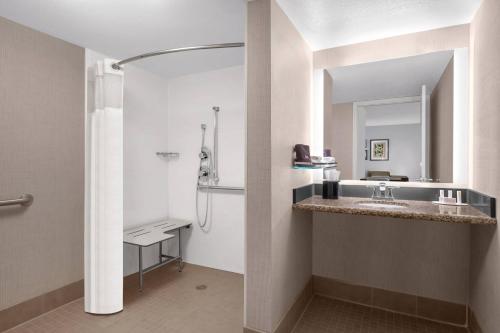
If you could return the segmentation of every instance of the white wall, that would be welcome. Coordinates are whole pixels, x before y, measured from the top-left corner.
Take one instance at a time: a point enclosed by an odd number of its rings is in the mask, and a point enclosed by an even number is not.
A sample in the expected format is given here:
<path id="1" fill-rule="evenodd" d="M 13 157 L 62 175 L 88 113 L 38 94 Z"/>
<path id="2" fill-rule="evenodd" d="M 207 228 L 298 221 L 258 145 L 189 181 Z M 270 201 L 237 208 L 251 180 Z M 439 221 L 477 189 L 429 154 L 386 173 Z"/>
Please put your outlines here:
<path id="1" fill-rule="evenodd" d="M 370 161 L 370 149 L 368 152 L 368 160 L 365 161 L 365 170 L 380 171 L 390 171 L 392 175 L 396 175 L 407 176 L 411 179 L 416 179 L 420 177 L 420 144 L 421 131 L 420 124 L 410 124 L 406 125 L 378 126 L 367 126 L 365 134 L 370 146 L 370 139 L 389 139 L 389 161 Z"/>
<path id="2" fill-rule="evenodd" d="M 156 156 L 156 152 L 166 150 L 168 137 L 167 130 L 168 113 L 167 108 L 167 81 L 161 77 L 133 66 L 128 65 L 125 69 L 124 98 L 124 228 L 165 219 L 168 215 L 168 162 Z M 138 270 L 138 250 L 136 246 L 124 245 L 124 274 L 128 275 Z M 158 246 L 153 246 L 144 249 L 144 265 L 148 266 L 158 261 Z"/>
<path id="3" fill-rule="evenodd" d="M 403 102 L 397 103 L 369 105 L 364 107 L 367 112 L 365 122 L 365 126 L 380 126 L 391 125 L 414 124 L 420 124 L 421 112 L 421 103 L 420 102 Z"/>
<path id="4" fill-rule="evenodd" d="M 168 163 L 156 157 L 155 152 L 165 150 L 167 146 L 167 81 L 156 75 L 138 68 L 132 65 L 127 65 L 125 69 L 124 92 L 124 228 L 129 228 L 136 225 L 152 222 L 166 218 L 168 214 L 167 195 L 167 177 Z M 136 247 L 124 244 L 124 275 L 128 275 L 138 270 L 138 251 Z M 105 58 L 105 56 L 91 50 L 86 49 L 86 61 L 87 71 L 91 71 L 97 60 Z M 157 261 L 157 246 L 144 249 L 144 265 L 151 265 Z M 93 104 L 93 87 L 91 83 L 88 90 L 88 107 L 91 108 Z M 90 74 L 87 79 L 93 80 Z"/>
<path id="5" fill-rule="evenodd" d="M 238 66 L 220 70 L 190 75 L 169 80 L 168 89 L 168 127 L 165 131 L 168 135 L 168 145 L 169 151 L 180 153 L 180 159 L 169 161 L 168 178 L 169 216 L 196 221 L 195 202 L 197 175 L 201 142 L 201 123 L 207 123 L 207 134 L 206 139 L 209 147 L 212 148 L 213 128 L 213 115 L 212 106 L 220 106 L 219 122 L 219 161 L 220 185 L 235 186 L 244 186 L 245 127 L 244 120 L 245 111 L 244 66 Z M 195 222 L 192 228 L 185 231 L 183 235 L 185 261 L 192 263 L 219 269 L 243 273 L 244 233 L 244 197 L 243 193 L 231 194 L 217 192 L 211 195 L 212 209 L 209 219 L 210 229 L 208 233 L 203 232 Z"/>
<path id="6" fill-rule="evenodd" d="M 156 221 L 171 217 L 187 219 L 195 222 L 195 190 L 201 140 L 201 122 L 208 124 L 207 136 L 208 144 L 212 147 L 213 119 L 212 106 L 220 106 L 219 157 L 220 185 L 244 186 L 245 127 L 244 120 L 244 67 L 240 66 L 175 78 L 168 81 L 162 77 L 128 64 L 125 68 L 124 101 L 124 228 Z M 183 253 L 186 262 L 235 272 L 243 273 L 244 195 L 240 194 L 214 193 L 212 197 L 209 233 L 204 233 L 194 222 L 194 227 L 183 234 Z M 124 245 L 124 276 L 138 271 L 138 251 L 135 246 Z M 158 246 L 152 246 L 144 249 L 144 265 L 148 266 L 157 262 Z M 97 60 L 106 56 L 87 49 L 87 67 L 90 71 Z M 156 156 L 156 151 L 173 151 L 181 153 L 180 158 L 168 161 Z M 171 254 L 177 254 L 177 239 L 167 243 Z M 89 87 L 89 108 L 93 102 L 93 93 Z"/>
<path id="7" fill-rule="evenodd" d="M 354 179 L 359 179 L 365 177 L 366 173 L 364 161 L 365 161 L 365 153 L 364 149 L 365 145 L 366 129 L 365 122 L 366 124 L 366 108 L 358 106 L 354 102 L 353 107 L 353 122 L 354 126 L 353 131 L 353 149 L 355 150 L 353 153 L 353 170 L 352 174 Z"/>

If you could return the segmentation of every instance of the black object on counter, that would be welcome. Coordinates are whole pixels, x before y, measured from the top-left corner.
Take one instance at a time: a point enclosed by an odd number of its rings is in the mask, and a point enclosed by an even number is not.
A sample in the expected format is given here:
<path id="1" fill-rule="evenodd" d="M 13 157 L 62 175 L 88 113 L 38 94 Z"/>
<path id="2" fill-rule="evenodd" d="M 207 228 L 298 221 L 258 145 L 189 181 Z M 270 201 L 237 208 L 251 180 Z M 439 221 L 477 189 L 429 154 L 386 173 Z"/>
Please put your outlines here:
<path id="1" fill-rule="evenodd" d="M 339 181 L 330 181 L 326 180 L 324 181 L 323 182 L 323 190 L 322 195 L 323 199 L 338 199 L 339 187 Z"/>

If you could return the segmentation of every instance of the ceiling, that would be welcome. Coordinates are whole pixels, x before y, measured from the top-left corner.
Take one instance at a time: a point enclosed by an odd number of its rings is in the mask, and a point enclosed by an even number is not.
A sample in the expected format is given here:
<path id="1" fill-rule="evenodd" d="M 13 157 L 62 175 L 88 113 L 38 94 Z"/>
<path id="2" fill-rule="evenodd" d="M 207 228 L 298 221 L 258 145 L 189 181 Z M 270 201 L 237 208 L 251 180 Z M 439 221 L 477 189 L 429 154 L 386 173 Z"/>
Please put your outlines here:
<path id="1" fill-rule="evenodd" d="M 156 50 L 201 44 L 244 41 L 246 0 L 43 0 L 0 0 L 0 16 L 109 56 L 120 59 Z M 317 0 L 313 1 L 295 0 L 276 0 L 314 50 L 442 27 L 469 22 L 482 0 Z M 194 53 L 174 54 L 142 61 L 135 64 L 164 76 L 170 77 L 244 64 L 244 49 L 198 51 Z"/>
<path id="2" fill-rule="evenodd" d="M 203 44 L 244 41 L 246 0 L 69 0 L 0 0 L 0 16 L 78 45 L 118 59 L 134 56 L 142 53 L 164 49 Z M 188 53 L 167 55 L 137 62 L 135 64 L 166 77 L 170 77 L 244 64 L 244 48 L 222 50 L 208 50 Z"/>
<path id="3" fill-rule="evenodd" d="M 421 95 L 421 88 L 424 83 L 427 87 L 428 93 L 432 92 L 442 75 L 448 64 L 453 56 L 453 51 L 443 51 L 410 57 L 335 68 L 329 72 L 333 79 L 332 104 L 341 103 L 367 101 L 393 98 L 417 96 Z"/>
<path id="4" fill-rule="evenodd" d="M 311 47 L 316 50 L 357 43 L 410 33 L 429 30 L 443 27 L 469 23 L 482 0 L 317 0 L 313 1 L 295 0 L 277 0 L 280 5 Z"/>

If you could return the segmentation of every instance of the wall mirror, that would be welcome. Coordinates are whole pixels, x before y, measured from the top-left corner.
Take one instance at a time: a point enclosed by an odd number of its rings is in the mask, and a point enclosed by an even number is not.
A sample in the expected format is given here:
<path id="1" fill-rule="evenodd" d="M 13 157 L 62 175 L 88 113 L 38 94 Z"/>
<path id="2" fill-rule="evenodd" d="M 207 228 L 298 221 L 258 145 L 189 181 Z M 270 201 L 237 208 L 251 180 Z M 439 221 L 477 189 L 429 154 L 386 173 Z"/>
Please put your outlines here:
<path id="1" fill-rule="evenodd" d="M 328 69 L 324 70 L 325 95 L 331 96 L 331 101 L 324 104 L 324 149 L 330 149 L 338 164 L 342 179 L 369 180 L 437 182 L 467 184 L 468 170 L 468 111 L 469 107 L 468 92 L 468 49 L 457 49 L 402 58 Z"/>

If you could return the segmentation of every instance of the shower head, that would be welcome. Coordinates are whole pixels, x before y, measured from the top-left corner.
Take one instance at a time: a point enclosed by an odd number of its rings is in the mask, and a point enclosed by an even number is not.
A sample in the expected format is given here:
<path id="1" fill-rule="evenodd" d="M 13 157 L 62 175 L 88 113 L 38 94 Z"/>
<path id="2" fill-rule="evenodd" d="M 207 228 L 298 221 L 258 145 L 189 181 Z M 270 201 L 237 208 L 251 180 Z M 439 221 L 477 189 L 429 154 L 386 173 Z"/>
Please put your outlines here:
<path id="1" fill-rule="evenodd" d="M 207 127 L 205 123 L 204 125 L 202 122 L 201 126 L 202 134 L 202 139 L 201 148 L 203 152 L 203 150 L 205 145 L 205 141 L 206 127 Z M 200 153 L 200 158 L 202 158 L 201 154 Z"/>
<path id="2" fill-rule="evenodd" d="M 212 111 L 219 112 L 220 111 L 220 107 L 216 106 L 215 106 L 211 108 L 214 110 Z"/>

